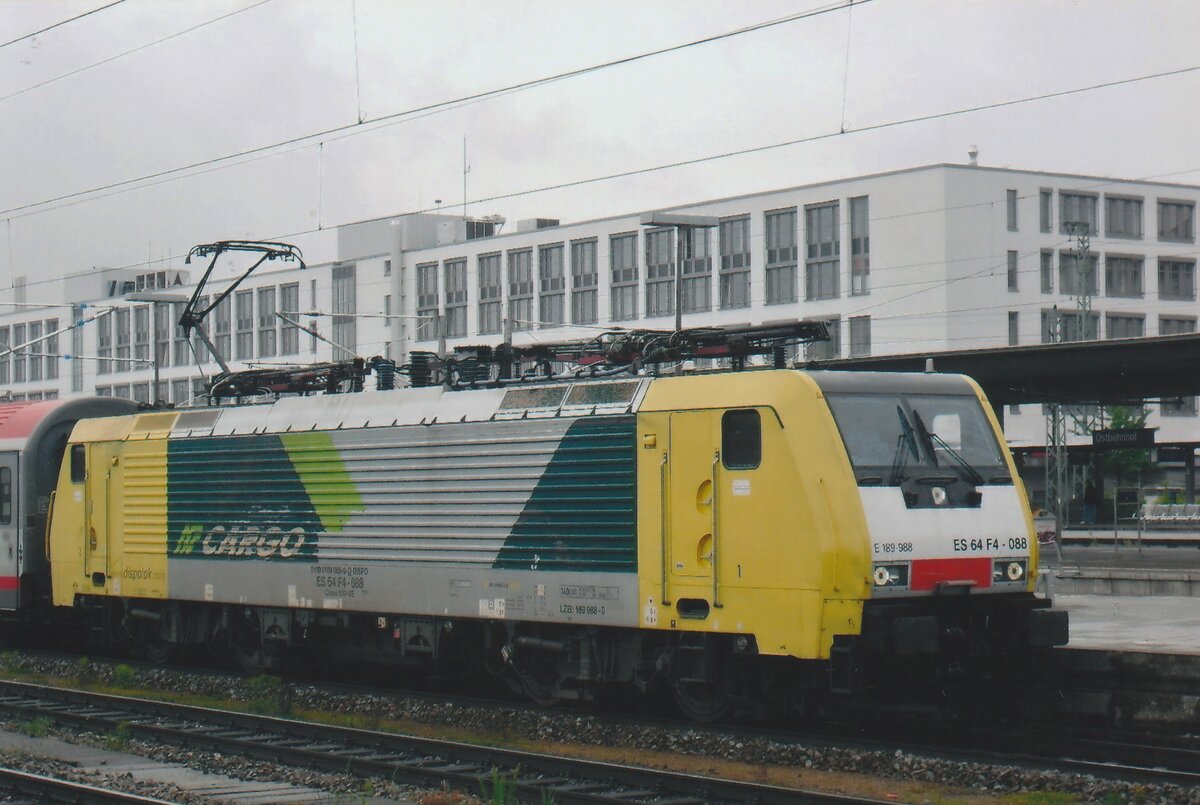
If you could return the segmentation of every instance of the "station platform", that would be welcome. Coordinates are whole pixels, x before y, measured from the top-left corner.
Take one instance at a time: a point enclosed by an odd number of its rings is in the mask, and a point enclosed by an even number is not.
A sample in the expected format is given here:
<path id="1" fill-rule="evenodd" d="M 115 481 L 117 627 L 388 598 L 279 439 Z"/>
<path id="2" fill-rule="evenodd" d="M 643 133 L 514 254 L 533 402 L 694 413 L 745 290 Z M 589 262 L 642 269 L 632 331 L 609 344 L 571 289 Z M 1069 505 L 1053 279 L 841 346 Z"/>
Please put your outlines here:
<path id="1" fill-rule="evenodd" d="M 1103 544 L 1112 545 L 1115 541 L 1121 545 L 1186 545 L 1200 548 L 1200 528 L 1192 527 L 1161 527 L 1147 528 L 1140 531 L 1134 526 L 1123 525 L 1115 531 L 1111 526 L 1073 526 L 1063 532 L 1063 545 L 1080 544 Z"/>
<path id="2" fill-rule="evenodd" d="M 1054 546 L 1043 546 L 1040 551 L 1039 591 L 1054 600 L 1054 606 L 1070 612 L 1070 641 L 1067 648 L 1124 652 L 1142 652 L 1200 656 L 1200 533 L 1195 544 L 1139 545 L 1131 539 L 1112 540 L 1112 531 L 1108 531 L 1108 544 L 1065 541 L 1060 553 Z M 1134 536 L 1128 531 L 1121 536 Z"/>
<path id="3" fill-rule="evenodd" d="M 1112 541 L 1110 531 L 1108 544 L 1067 542 L 1058 550 L 1053 545 L 1040 548 L 1039 589 L 1050 595 L 1092 595 L 1200 597 L 1200 544 L 1180 543 L 1165 545 L 1149 545 L 1131 540 Z"/>
<path id="4" fill-rule="evenodd" d="M 1054 607 L 1063 609 L 1070 613 L 1070 638 L 1067 649 L 1076 649 L 1200 656 L 1200 597 L 1149 596 L 1135 597 L 1112 595 L 1059 595 L 1054 597 Z"/>

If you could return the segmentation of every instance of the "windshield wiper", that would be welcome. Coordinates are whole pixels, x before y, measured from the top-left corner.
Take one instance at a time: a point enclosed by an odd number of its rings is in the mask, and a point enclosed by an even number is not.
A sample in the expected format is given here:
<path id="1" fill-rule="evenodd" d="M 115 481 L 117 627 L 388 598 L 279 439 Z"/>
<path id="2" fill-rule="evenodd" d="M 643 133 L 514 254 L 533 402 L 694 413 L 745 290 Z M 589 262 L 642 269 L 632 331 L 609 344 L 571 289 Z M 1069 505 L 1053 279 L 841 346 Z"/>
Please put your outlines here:
<path id="1" fill-rule="evenodd" d="M 938 462 L 935 452 L 935 445 L 943 449 L 965 472 L 968 478 L 974 485 L 979 486 L 984 484 L 984 479 L 982 475 L 941 437 L 934 432 L 927 429 L 919 413 L 914 410 L 913 419 L 918 433 L 933 464 L 938 467 Z"/>
<path id="2" fill-rule="evenodd" d="M 896 405 L 896 410 L 901 426 L 901 432 L 898 437 L 896 449 L 891 469 L 889 485 L 896 486 L 902 479 L 902 473 L 910 453 L 913 459 L 919 461 L 919 455 L 913 428 L 900 405 Z"/>

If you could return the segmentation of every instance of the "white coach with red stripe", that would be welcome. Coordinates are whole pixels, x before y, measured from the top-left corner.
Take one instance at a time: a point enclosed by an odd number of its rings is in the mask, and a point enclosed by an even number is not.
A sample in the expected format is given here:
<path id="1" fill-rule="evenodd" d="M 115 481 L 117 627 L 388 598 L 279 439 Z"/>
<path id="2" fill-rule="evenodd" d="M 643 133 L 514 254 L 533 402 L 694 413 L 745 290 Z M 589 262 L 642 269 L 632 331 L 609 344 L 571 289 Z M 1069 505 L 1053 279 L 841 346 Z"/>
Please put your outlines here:
<path id="1" fill-rule="evenodd" d="M 51 495 L 55 488 L 67 440 L 73 427 L 80 419 L 128 414 L 138 407 L 131 401 L 113 398 L 90 398 L 67 401 L 56 400 L 0 403 L 0 612 L 28 611 L 38 606 L 49 606 L 50 582 L 45 546 L 46 521 Z"/>

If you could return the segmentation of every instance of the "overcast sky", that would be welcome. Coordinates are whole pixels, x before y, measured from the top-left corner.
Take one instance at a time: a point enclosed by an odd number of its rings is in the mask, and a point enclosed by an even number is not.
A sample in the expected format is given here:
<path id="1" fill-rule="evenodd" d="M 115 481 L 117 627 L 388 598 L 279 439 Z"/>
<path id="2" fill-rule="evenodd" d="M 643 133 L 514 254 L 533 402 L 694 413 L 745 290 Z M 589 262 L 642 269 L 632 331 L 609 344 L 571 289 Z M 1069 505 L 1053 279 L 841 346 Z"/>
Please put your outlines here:
<path id="1" fill-rule="evenodd" d="M 462 210 L 464 136 L 469 156 L 468 213 L 572 221 L 937 162 L 965 162 L 968 145 L 978 145 L 981 164 L 1200 184 L 1200 72 L 868 132 L 857 128 L 1200 65 L 1200 3 L 1099 0 L 877 0 L 443 111 L 371 125 L 376 118 L 690 41 L 819 7 L 812 1 L 643 0 L 472 2 L 385 0 L 127 0 L 0 50 L 0 285 L 17 275 L 29 280 L 180 255 L 196 243 L 232 238 L 285 239 L 303 246 L 311 263 L 331 259 L 330 239 L 310 232 L 358 220 L 442 206 Z M 0 0 L 0 44 L 112 2 L 108 0 Z M 354 124 L 367 123 L 319 140 L 307 140 L 198 173 L 30 207 L 44 201 Z M 477 200 L 662 164 L 823 135 L 826 139 L 567 189 L 473 203 Z"/>

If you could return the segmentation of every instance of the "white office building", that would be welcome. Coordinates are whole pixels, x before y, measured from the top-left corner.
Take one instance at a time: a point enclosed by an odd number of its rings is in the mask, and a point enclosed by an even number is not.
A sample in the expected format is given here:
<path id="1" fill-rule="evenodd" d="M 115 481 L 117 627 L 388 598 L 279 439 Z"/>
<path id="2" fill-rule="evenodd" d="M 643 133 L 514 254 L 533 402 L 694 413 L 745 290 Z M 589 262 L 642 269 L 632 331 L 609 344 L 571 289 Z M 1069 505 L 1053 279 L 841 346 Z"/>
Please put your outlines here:
<path id="1" fill-rule="evenodd" d="M 1073 340 L 1193 332 L 1197 322 L 1195 217 L 1200 186 L 943 164 L 697 203 L 671 212 L 718 217 L 719 226 L 692 231 L 692 255 L 681 268 L 683 326 L 772 323 L 803 318 L 829 321 L 833 341 L 809 347 L 807 358 L 902 353 Z M 640 225 L 641 209 L 614 217 L 561 225 L 551 218 L 520 222 L 427 215 L 350 226 L 338 231 L 337 260 L 303 269 L 259 270 L 208 316 L 205 327 L 232 368 L 331 360 L 353 355 L 387 355 L 402 363 L 409 351 L 499 342 L 508 329 L 515 344 L 588 337 L 610 327 L 673 328 L 676 231 Z M 17 346 L 115 306 L 98 320 L 0 359 L 0 386 L 18 400 L 96 393 L 183 404 L 195 400 L 215 365 L 197 339 L 190 346 L 173 324 L 203 266 L 97 271 L 11 292 L 5 302 L 35 301 L 63 306 L 6 308 L 0 319 L 0 344 Z M 1149 425 L 1159 428 L 1159 441 L 1200 442 L 1195 400 L 1169 400 L 1151 404 Z M 1045 424 L 1040 405 L 1007 411 L 1006 428 L 1014 448 L 1044 444 Z M 1079 316 L 1077 286 L 1091 279 L 1091 322 Z M 1081 231 L 1088 239 L 1086 261 L 1076 269 Z M 211 296 L 229 284 L 226 274 L 206 290 Z M 157 393 L 151 387 L 155 360 L 161 377 Z M 315 338 L 275 313 L 321 334 Z"/>

